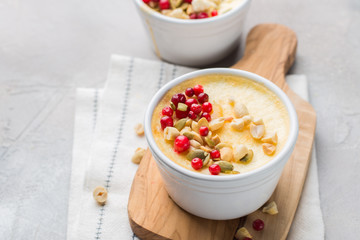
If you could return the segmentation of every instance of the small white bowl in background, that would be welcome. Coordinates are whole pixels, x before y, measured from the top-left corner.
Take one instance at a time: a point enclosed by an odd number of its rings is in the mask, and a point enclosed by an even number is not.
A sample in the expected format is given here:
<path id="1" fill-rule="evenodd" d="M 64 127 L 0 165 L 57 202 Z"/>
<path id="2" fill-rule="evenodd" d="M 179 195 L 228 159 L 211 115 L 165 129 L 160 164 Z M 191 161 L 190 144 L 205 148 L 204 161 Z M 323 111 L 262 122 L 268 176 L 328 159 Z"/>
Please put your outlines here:
<path id="1" fill-rule="evenodd" d="M 159 58 L 176 64 L 188 66 L 202 66 L 217 62 L 225 57 L 238 46 L 244 23 L 250 4 L 251 0 L 245 0 L 228 12 L 219 16 L 202 19 L 191 19 L 187 20 L 174 18 L 166 16 L 153 10 L 141 0 L 134 0 L 138 11 L 141 17 L 149 38 L 152 44 L 153 49 Z"/>
<path id="2" fill-rule="evenodd" d="M 269 199 L 275 188 L 278 182 L 284 167 L 294 149 L 298 134 L 298 121 L 296 112 L 291 102 L 285 93 L 278 87 L 268 80 L 256 74 L 241 70 L 222 68 L 215 68 L 202 70 L 192 72 L 179 77 L 171 81 L 161 88 L 155 95 L 150 102 L 145 115 L 145 133 L 148 144 L 156 162 L 167 190 L 171 198 L 183 209 L 195 215 L 205 218 L 218 220 L 222 220 L 238 218 L 246 215 L 258 209 Z M 165 156 L 158 147 L 155 141 L 152 133 L 151 124 L 153 112 L 158 103 L 169 90 L 183 81 L 200 76 L 210 74 L 228 74 L 243 77 L 259 83 L 263 85 L 276 94 L 286 107 L 290 120 L 290 129 L 287 141 L 283 148 L 271 161 L 260 167 L 252 171 L 235 175 L 223 176 L 217 176 L 207 175 L 191 171 L 177 164 Z"/>

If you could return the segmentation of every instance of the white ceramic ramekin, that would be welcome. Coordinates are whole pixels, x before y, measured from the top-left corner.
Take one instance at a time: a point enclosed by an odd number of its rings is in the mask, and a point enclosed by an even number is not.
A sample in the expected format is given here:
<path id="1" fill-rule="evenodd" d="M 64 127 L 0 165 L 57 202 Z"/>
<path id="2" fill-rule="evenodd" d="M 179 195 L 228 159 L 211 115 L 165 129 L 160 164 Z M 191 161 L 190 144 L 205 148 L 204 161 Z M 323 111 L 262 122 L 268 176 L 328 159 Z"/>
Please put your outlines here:
<path id="1" fill-rule="evenodd" d="M 240 36 L 242 32 L 246 15 L 250 5 L 250 0 L 243 0 L 243 2 L 230 11 L 222 15 L 206 19 L 186 20 L 168 17 L 161 14 L 151 9 L 141 0 L 134 0 L 138 11 L 142 19 L 149 37 L 152 43 L 153 48 L 158 57 L 165 60 L 176 64 L 190 66 L 201 66 L 217 62 L 226 56 L 239 44 Z"/>
<path id="2" fill-rule="evenodd" d="M 147 109 L 145 117 L 145 135 L 151 151 L 156 161 L 168 192 L 172 199 L 181 207 L 185 210 L 193 214 L 204 218 L 220 220 L 231 219 L 244 216 L 256 210 L 260 207 L 269 199 L 277 184 L 283 169 L 293 150 L 297 139 L 298 131 L 298 121 L 296 112 L 291 102 L 284 92 L 274 84 L 268 80 L 256 74 L 241 70 L 222 68 L 215 68 L 191 72 L 175 79 L 169 82 L 158 91 L 152 99 Z M 250 172 L 242 173 L 237 175 L 221 176 L 206 175 L 191 171 L 178 165 L 164 155 L 160 150 L 154 140 L 151 127 L 151 123 L 153 112 L 158 103 L 167 92 L 173 87 L 186 80 L 196 77 L 209 74 L 229 74 L 243 77 L 262 84 L 276 94 L 286 107 L 290 120 L 290 129 L 288 139 L 281 152 L 277 155 L 268 163 Z"/>

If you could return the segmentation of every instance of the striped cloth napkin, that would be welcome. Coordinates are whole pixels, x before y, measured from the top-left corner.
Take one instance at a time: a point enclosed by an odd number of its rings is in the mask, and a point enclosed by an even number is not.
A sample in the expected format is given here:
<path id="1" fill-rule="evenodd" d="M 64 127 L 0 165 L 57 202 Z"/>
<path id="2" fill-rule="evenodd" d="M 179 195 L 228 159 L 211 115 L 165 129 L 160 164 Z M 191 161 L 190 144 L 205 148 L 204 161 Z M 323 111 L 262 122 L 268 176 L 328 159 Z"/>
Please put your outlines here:
<path id="1" fill-rule="evenodd" d="M 152 61 L 136 58 L 114 55 L 113 54 L 107 80 L 104 89 L 78 89 L 77 93 L 74 135 L 73 157 L 69 204 L 67 239 L 137 239 L 131 230 L 128 219 L 127 210 L 128 197 L 137 166 L 130 161 L 134 151 L 138 147 L 146 148 L 146 142 L 144 137 L 138 137 L 134 132 L 134 126 L 138 123 L 142 123 L 147 104 L 158 89 L 164 84 L 174 78 L 194 70 L 158 61 Z M 324 228 L 320 206 L 316 160 L 314 152 L 302 197 L 288 239 L 324 239 Z M 306 77 L 301 75 L 294 75 L 287 78 L 289 84 L 292 89 L 305 99 L 308 99 Z M 107 202 L 104 206 L 100 206 L 93 200 L 92 193 L 93 189 L 100 184 L 108 189 L 109 195 Z"/>

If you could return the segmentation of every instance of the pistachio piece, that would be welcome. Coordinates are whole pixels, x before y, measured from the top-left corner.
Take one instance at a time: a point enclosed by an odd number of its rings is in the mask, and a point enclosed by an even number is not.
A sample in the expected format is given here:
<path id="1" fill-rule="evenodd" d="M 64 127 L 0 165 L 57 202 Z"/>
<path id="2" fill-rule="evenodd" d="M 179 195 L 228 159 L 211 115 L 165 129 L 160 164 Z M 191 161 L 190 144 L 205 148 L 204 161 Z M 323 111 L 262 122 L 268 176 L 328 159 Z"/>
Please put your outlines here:
<path id="1" fill-rule="evenodd" d="M 205 151 L 204 151 L 200 149 L 192 149 L 194 150 L 190 150 L 186 157 L 187 157 L 187 159 L 191 161 L 194 158 L 199 158 L 203 160 L 205 159 L 206 155 L 205 156 Z"/>
<path id="2" fill-rule="evenodd" d="M 195 140 L 190 140 L 190 145 L 195 148 L 199 149 L 202 145 L 198 142 Z"/>
<path id="3" fill-rule="evenodd" d="M 228 174 L 240 174 L 240 172 L 238 171 L 232 170 L 234 171 L 226 171 L 223 173 Z"/>
<path id="4" fill-rule="evenodd" d="M 250 132 L 251 136 L 255 139 L 259 139 L 263 137 L 265 132 L 265 126 L 263 125 L 256 125 L 253 123 L 251 123 L 250 126 Z"/>
<path id="5" fill-rule="evenodd" d="M 226 161 L 219 161 L 214 164 L 216 164 L 220 166 L 221 170 L 221 172 L 225 173 L 223 172 L 227 171 L 232 171 L 234 167 L 230 162 Z"/>
<path id="6" fill-rule="evenodd" d="M 240 158 L 241 159 L 248 153 L 248 149 L 245 145 L 241 144 L 240 144 L 233 146 L 233 157 L 235 161 L 236 162 L 240 162 Z"/>
<path id="7" fill-rule="evenodd" d="M 180 135 L 181 133 L 183 135 L 184 132 L 191 132 L 192 131 L 190 127 L 185 127 L 180 131 Z"/>
<path id="8" fill-rule="evenodd" d="M 174 103 L 172 102 L 170 102 L 170 106 L 173 111 L 177 110 L 176 109 L 176 107 Z"/>
<path id="9" fill-rule="evenodd" d="M 146 150 L 142 148 L 137 148 L 135 151 L 135 152 L 131 160 L 132 162 L 136 164 L 140 164 L 141 161 L 145 154 Z"/>
<path id="10" fill-rule="evenodd" d="M 194 12 L 192 5 L 191 4 L 189 5 L 188 6 L 186 10 L 186 14 L 190 15 L 190 14 Z"/>
<path id="11" fill-rule="evenodd" d="M 205 159 L 203 161 L 203 167 L 208 165 L 210 162 L 210 154 L 209 153 L 205 153 L 206 155 Z"/>
<path id="12" fill-rule="evenodd" d="M 182 103 L 178 103 L 177 110 L 185 112 L 186 111 L 187 111 L 188 106 L 186 104 Z"/>
<path id="13" fill-rule="evenodd" d="M 211 131 L 215 131 L 223 127 L 225 123 L 225 118 L 223 117 L 215 119 L 213 119 L 209 124 L 209 128 Z"/>
<path id="14" fill-rule="evenodd" d="M 192 123 L 192 120 L 191 119 L 187 119 L 185 126 L 186 126 L 190 127 Z"/>
<path id="15" fill-rule="evenodd" d="M 247 107 L 244 104 L 240 103 L 235 103 L 234 110 L 234 114 L 236 118 L 240 118 L 244 116 L 249 114 Z"/>
<path id="16" fill-rule="evenodd" d="M 174 9 L 178 7 L 179 7 L 182 2 L 182 0 L 170 0 L 170 4 L 172 9 Z"/>
<path id="17" fill-rule="evenodd" d="M 93 196 L 94 198 L 99 204 L 104 205 L 107 199 L 108 194 L 107 190 L 103 187 L 101 186 L 99 186 L 95 188 L 93 192 Z"/>
<path id="18" fill-rule="evenodd" d="M 246 115 L 242 117 L 242 118 L 246 127 L 248 125 L 253 121 L 253 117 L 249 115 Z"/>
<path id="19" fill-rule="evenodd" d="M 138 124 L 136 124 L 134 128 L 137 135 L 139 136 L 143 136 L 144 134 L 144 128 L 142 124 L 140 123 Z"/>
<path id="20" fill-rule="evenodd" d="M 191 125 L 191 129 L 196 132 L 199 133 L 199 127 L 198 122 L 194 121 L 192 121 Z"/>
<path id="21" fill-rule="evenodd" d="M 203 140 L 201 136 L 197 133 L 193 131 L 191 132 L 193 135 L 193 139 L 197 141 L 202 145 L 203 145 Z"/>
<path id="22" fill-rule="evenodd" d="M 275 215 L 278 214 L 278 209 L 276 203 L 273 201 L 271 202 L 264 207 L 263 206 L 262 212 L 267 213 L 271 215 Z"/>
<path id="23" fill-rule="evenodd" d="M 192 140 L 194 137 L 194 132 L 190 131 L 185 131 L 181 134 L 187 137 L 188 139 Z"/>
<path id="24" fill-rule="evenodd" d="M 182 10 L 184 9 L 178 8 L 177 8 L 173 10 L 172 11 L 169 15 L 171 17 L 182 19 L 189 19 L 189 16 Z"/>
<path id="25" fill-rule="evenodd" d="M 262 146 L 263 150 L 266 155 L 270 155 L 274 154 L 275 150 L 276 150 L 276 146 L 272 144 L 268 143 L 263 143 Z"/>
<path id="26" fill-rule="evenodd" d="M 209 148 L 204 146 L 200 146 L 200 149 L 206 152 L 210 153 L 212 150 Z"/>
<path id="27" fill-rule="evenodd" d="M 243 158 L 240 159 L 240 163 L 244 163 L 246 164 L 250 162 L 253 158 L 253 152 L 250 148 L 248 152 Z"/>
<path id="28" fill-rule="evenodd" d="M 220 143 L 216 145 L 215 148 L 217 150 L 219 150 L 225 147 L 231 148 L 231 145 L 227 143 Z"/>
<path id="29" fill-rule="evenodd" d="M 208 136 L 204 138 L 205 141 L 208 146 L 212 148 L 216 145 L 215 142 L 211 139 L 212 138 Z"/>
<path id="30" fill-rule="evenodd" d="M 187 2 L 183 3 L 182 3 L 180 7 L 182 9 L 185 11 L 188 7 L 189 5 L 189 3 L 185 3 Z"/>
<path id="31" fill-rule="evenodd" d="M 213 141 L 215 145 L 219 144 L 221 140 L 220 141 L 220 137 L 216 134 L 216 135 L 212 137 L 212 141 Z"/>
<path id="32" fill-rule="evenodd" d="M 253 238 L 252 236 L 245 227 L 241 227 L 243 228 L 238 229 L 235 235 L 235 238 L 238 240 L 243 240 L 244 238 L 248 238 L 252 239 Z"/>
<path id="33" fill-rule="evenodd" d="M 260 140 L 265 143 L 270 143 L 276 145 L 278 141 L 278 137 L 276 132 L 274 132 L 270 134 L 267 134 Z"/>
<path id="34" fill-rule="evenodd" d="M 241 119 L 234 119 L 230 124 L 231 127 L 236 130 L 240 131 L 244 129 L 244 123 L 243 119 L 239 118 Z"/>
<path id="35" fill-rule="evenodd" d="M 184 119 L 180 119 L 177 121 L 176 122 L 174 125 L 175 128 L 179 131 L 181 131 L 185 126 L 187 119 L 188 118 L 182 118 Z"/>
<path id="36" fill-rule="evenodd" d="M 232 154 L 232 149 L 228 147 L 224 147 L 220 149 L 221 160 L 226 161 L 231 161 L 233 153 Z"/>
<path id="37" fill-rule="evenodd" d="M 170 141 L 174 140 L 176 137 L 180 135 L 180 133 L 176 128 L 172 127 L 166 127 L 164 130 L 164 139 Z"/>
<path id="38" fill-rule="evenodd" d="M 251 121 L 256 125 L 264 125 L 263 119 L 261 118 L 255 118 Z"/>

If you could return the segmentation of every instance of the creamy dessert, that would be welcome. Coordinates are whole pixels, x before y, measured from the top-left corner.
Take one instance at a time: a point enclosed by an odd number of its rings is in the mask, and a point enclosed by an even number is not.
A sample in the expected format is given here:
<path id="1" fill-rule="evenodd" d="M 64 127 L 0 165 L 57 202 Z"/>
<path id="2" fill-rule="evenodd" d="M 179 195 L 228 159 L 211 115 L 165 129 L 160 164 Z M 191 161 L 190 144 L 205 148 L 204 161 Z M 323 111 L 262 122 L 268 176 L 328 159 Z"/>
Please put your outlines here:
<path id="1" fill-rule="evenodd" d="M 156 143 L 161 151 L 170 159 L 182 167 L 205 174 L 219 175 L 234 174 L 239 174 L 253 170 L 271 161 L 283 148 L 287 140 L 290 127 L 290 120 L 285 106 L 275 94 L 263 85 L 248 79 L 237 76 L 213 74 L 197 77 L 183 82 L 168 91 L 155 108 L 152 118 L 152 132 Z"/>
<path id="2" fill-rule="evenodd" d="M 202 19 L 210 17 L 214 17 L 225 13 L 229 11 L 239 5 L 244 0 L 143 0 L 150 8 L 158 12 L 167 16 L 182 19 Z"/>

